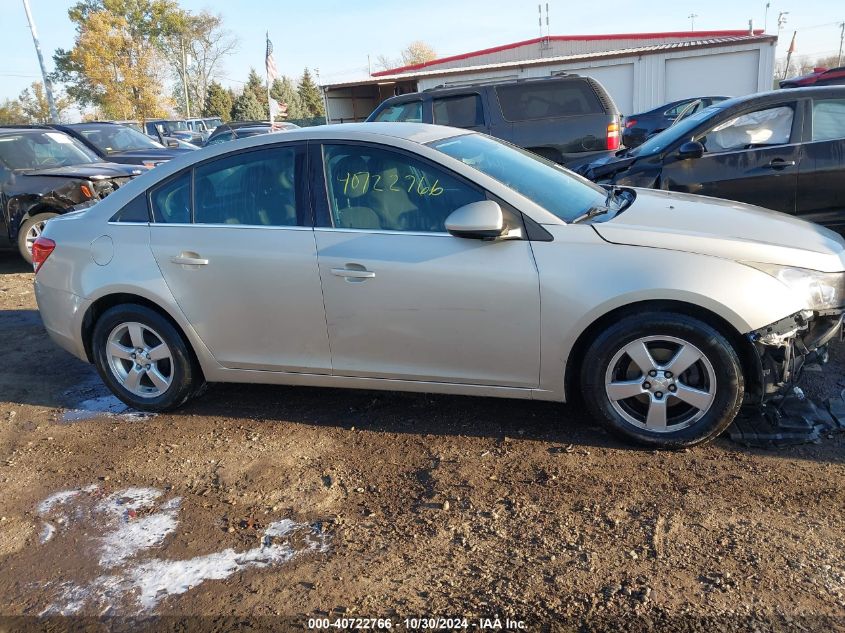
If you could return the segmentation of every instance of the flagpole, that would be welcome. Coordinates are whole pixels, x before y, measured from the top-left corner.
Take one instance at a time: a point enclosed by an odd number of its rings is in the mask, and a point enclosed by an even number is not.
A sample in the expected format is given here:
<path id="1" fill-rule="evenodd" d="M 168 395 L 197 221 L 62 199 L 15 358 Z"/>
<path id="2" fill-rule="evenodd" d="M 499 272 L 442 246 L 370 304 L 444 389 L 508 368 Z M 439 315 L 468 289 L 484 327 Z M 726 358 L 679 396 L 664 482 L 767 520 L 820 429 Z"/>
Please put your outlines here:
<path id="1" fill-rule="evenodd" d="M 268 109 L 269 115 L 269 120 L 272 128 L 274 122 L 273 109 L 271 103 L 271 99 L 270 92 L 271 90 L 269 74 L 269 69 L 265 59 L 265 72 L 267 88 Z M 269 53 L 269 29 L 266 33 L 266 43 L 265 50 Z"/>

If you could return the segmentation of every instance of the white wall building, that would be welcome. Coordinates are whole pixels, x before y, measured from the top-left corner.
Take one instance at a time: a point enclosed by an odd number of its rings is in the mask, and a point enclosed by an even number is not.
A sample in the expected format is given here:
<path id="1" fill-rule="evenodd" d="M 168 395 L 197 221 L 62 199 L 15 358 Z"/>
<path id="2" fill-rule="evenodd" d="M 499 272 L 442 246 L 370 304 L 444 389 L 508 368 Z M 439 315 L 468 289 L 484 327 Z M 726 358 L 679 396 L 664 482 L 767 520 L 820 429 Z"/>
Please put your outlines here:
<path id="1" fill-rule="evenodd" d="M 622 113 L 626 115 L 646 111 L 673 100 L 704 95 L 738 96 L 772 89 L 777 37 L 758 31 L 727 31 L 686 32 L 544 37 L 439 59 L 430 62 L 378 72 L 365 79 L 323 86 L 328 123 L 363 121 L 382 100 L 396 94 L 419 91 L 438 86 L 451 86 L 498 78 L 540 77 L 563 73 L 574 73 L 595 78 L 608 90 Z"/>

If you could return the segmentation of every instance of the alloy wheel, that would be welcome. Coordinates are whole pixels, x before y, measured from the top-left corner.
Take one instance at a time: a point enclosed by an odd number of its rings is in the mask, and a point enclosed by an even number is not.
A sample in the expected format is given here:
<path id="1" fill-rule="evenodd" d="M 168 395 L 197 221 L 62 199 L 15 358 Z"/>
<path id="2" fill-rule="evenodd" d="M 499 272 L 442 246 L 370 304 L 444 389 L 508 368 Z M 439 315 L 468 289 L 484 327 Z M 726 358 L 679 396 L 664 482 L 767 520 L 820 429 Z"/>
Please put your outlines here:
<path id="1" fill-rule="evenodd" d="M 704 416 L 713 404 L 717 387 L 715 374 L 712 364 L 702 351 L 687 341 L 673 336 L 648 336 L 639 338 L 626 344 L 612 358 L 605 374 L 605 391 L 613 408 L 626 422 L 640 429 L 658 433 L 674 432 L 688 427 Z"/>
<path id="2" fill-rule="evenodd" d="M 46 220 L 38 222 L 31 225 L 28 230 L 25 237 L 25 247 L 31 255 L 34 242 L 40 237 L 46 224 Z"/>
<path id="3" fill-rule="evenodd" d="M 173 381 L 174 366 L 172 352 L 160 334 L 148 326 L 138 322 L 127 322 L 114 327 L 107 340 L 106 354 L 111 372 L 121 385 L 134 395 L 145 398 L 155 398 L 165 393 Z"/>

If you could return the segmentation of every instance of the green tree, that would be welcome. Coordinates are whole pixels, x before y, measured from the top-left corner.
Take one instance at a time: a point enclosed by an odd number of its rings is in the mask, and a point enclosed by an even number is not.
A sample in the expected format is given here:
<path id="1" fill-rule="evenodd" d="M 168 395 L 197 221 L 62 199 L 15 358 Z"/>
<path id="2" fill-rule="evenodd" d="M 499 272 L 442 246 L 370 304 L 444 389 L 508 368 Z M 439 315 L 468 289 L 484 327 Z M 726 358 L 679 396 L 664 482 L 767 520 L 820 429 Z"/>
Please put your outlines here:
<path id="1" fill-rule="evenodd" d="M 0 105 L 0 125 L 4 125 L 19 124 L 27 122 L 24 112 L 18 99 L 10 99 L 6 98 Z"/>
<path id="2" fill-rule="evenodd" d="M 73 48 L 69 50 L 58 49 L 54 56 L 56 71 L 53 77 L 66 85 L 68 95 L 82 106 L 94 105 L 107 117 L 143 119 L 164 114 L 170 104 L 162 71 L 165 67 L 161 54 L 166 34 L 174 16 L 178 14 L 177 0 L 81 0 L 69 9 L 68 16 L 77 29 Z"/>
<path id="3" fill-rule="evenodd" d="M 202 116 L 209 117 L 219 116 L 225 121 L 229 121 L 233 104 L 233 100 L 229 91 L 216 81 L 212 81 L 209 85 L 207 89 L 202 112 Z"/>
<path id="4" fill-rule="evenodd" d="M 252 94 L 264 114 L 260 117 L 256 118 L 264 120 L 269 118 L 269 106 L 267 98 L 267 93 L 266 82 L 260 76 L 254 68 L 250 68 L 247 80 L 244 86 L 244 92 L 248 92 Z"/>
<path id="5" fill-rule="evenodd" d="M 265 115 L 264 110 L 252 91 L 246 90 L 234 101 L 231 113 L 231 119 L 235 121 L 264 120 L 269 115 Z"/>
<path id="6" fill-rule="evenodd" d="M 287 113 L 286 118 L 291 119 L 295 119 L 304 118 L 306 115 L 294 82 L 291 78 L 287 77 L 276 78 L 272 85 L 270 93 L 272 98 L 281 104 L 287 104 Z"/>
<path id="7" fill-rule="evenodd" d="M 298 86 L 298 93 L 304 112 L 304 116 L 308 117 L 325 116 L 324 105 L 321 90 L 316 84 L 313 79 L 308 68 L 305 68 Z"/>

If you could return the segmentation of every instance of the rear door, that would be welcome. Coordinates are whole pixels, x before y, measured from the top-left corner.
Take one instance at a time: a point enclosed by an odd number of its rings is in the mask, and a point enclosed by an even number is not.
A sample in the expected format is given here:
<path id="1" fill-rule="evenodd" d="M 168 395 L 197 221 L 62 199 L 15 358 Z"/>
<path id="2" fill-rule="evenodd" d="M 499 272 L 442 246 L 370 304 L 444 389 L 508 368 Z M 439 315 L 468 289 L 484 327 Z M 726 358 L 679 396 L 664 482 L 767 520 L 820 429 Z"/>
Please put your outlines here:
<path id="1" fill-rule="evenodd" d="M 284 144 L 228 154 L 184 171 L 151 191 L 150 198 L 154 219 L 150 232 L 151 247 L 163 276 L 179 306 L 217 361 L 224 367 L 329 374 L 331 366 L 312 224 L 306 186 L 304 145 Z"/>
<path id="2" fill-rule="evenodd" d="M 679 160 L 673 151 L 666 157 L 662 171 L 661 188 L 728 199 L 762 206 L 771 209 L 791 213 L 795 213 L 799 163 L 801 159 L 801 128 L 802 116 L 797 102 L 790 101 L 766 106 L 721 118 L 707 130 L 695 138 L 705 146 L 705 153 L 701 158 Z"/>
<path id="3" fill-rule="evenodd" d="M 798 214 L 805 219 L 823 224 L 840 231 L 845 230 L 845 95 L 838 98 L 816 99 L 807 102 L 807 107 L 810 112 L 810 123 L 807 135 L 808 142 L 803 145 L 804 156 L 801 162 L 798 179 Z"/>

